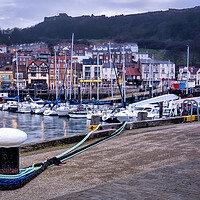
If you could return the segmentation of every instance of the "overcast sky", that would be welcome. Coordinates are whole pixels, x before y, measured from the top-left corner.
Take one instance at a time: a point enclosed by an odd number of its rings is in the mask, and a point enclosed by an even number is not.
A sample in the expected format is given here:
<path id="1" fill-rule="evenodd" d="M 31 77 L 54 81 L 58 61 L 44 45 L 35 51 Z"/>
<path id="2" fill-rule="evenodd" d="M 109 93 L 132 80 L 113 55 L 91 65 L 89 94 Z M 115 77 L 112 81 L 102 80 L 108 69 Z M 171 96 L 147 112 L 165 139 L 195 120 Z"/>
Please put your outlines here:
<path id="1" fill-rule="evenodd" d="M 22 28 L 29 27 L 43 21 L 44 17 L 48 17 L 57 15 L 60 13 L 65 13 L 72 17 L 76 16 L 89 15 L 93 14 L 96 15 L 100 15 L 105 14 L 106 16 L 110 16 L 124 14 L 133 14 L 146 12 L 151 11 L 167 10 L 170 8 L 174 8 L 178 9 L 195 7 L 200 5 L 200 0 L 0 0 L 0 29 L 14 28 L 15 27 Z"/>

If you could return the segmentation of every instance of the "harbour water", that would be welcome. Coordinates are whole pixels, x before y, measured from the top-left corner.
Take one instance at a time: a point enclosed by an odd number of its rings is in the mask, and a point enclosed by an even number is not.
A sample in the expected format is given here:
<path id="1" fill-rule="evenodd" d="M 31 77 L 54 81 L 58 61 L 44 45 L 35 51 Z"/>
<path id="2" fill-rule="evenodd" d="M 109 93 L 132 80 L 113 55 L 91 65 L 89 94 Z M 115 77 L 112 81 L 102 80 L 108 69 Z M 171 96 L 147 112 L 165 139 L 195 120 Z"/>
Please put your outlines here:
<path id="1" fill-rule="evenodd" d="M 56 138 L 65 136 L 69 136 L 88 132 L 88 126 L 90 122 L 90 121 L 85 118 L 77 119 L 69 118 L 63 117 L 65 118 L 60 118 L 57 116 L 49 116 L 30 114 L 23 114 L 4 111 L 0 111 L 0 128 L 17 128 L 27 133 L 28 137 L 27 141 L 25 143 L 37 142 L 43 140 Z"/>

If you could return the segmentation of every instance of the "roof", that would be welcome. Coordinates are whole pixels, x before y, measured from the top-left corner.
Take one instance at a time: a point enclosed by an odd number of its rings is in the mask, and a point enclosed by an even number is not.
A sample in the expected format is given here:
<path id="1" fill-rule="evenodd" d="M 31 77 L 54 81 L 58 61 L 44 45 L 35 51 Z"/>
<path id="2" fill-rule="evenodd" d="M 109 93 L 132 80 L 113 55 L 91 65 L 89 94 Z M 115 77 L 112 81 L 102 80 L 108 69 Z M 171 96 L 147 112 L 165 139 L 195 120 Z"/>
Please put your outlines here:
<path id="1" fill-rule="evenodd" d="M 196 68 L 195 66 L 189 66 L 188 69 L 191 74 L 196 74 L 197 72 L 200 68 Z M 185 67 L 181 66 L 180 65 L 179 69 L 183 69 Z M 187 70 L 186 66 L 185 69 Z M 193 70 L 193 71 L 192 72 L 192 70 Z"/>
<path id="2" fill-rule="evenodd" d="M 128 76 L 128 75 L 132 75 L 141 76 L 141 74 L 137 68 L 126 67 L 125 69 L 126 73 L 125 75 Z"/>
<path id="3" fill-rule="evenodd" d="M 140 63 L 145 64 L 175 64 L 173 62 L 169 61 L 154 60 L 152 59 L 140 59 Z"/>
<path id="4" fill-rule="evenodd" d="M 46 63 L 44 64 L 48 65 L 47 62 L 42 61 L 28 60 L 28 67 L 31 63 L 35 63 L 38 67 L 41 63 Z"/>
<path id="5" fill-rule="evenodd" d="M 103 63 L 103 68 L 110 68 L 110 63 Z M 111 67 L 113 67 L 113 63 L 111 63 Z"/>
<path id="6" fill-rule="evenodd" d="M 8 47 L 8 46 L 3 44 L 1 45 L 0 46 L 1 47 Z"/>
<path id="7" fill-rule="evenodd" d="M 44 51 L 49 52 L 51 52 L 47 49 L 45 48 L 42 48 L 34 50 L 34 52 Z"/>

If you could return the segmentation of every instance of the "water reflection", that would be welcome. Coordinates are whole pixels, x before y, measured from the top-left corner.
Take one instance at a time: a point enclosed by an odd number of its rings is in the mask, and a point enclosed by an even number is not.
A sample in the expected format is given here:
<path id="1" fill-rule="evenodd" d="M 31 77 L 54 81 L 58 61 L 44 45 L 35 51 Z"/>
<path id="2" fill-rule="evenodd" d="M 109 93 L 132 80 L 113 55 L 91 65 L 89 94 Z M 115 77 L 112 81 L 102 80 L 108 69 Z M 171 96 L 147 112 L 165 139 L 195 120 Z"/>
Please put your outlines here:
<path id="1" fill-rule="evenodd" d="M 27 133 L 28 137 L 26 143 L 34 142 L 49 139 L 66 136 L 74 135 L 87 132 L 89 123 L 87 119 L 76 119 L 60 118 L 57 116 L 50 116 L 36 115 L 28 114 L 12 113 L 5 111 L 0 111 L 0 121 L 2 122 L 0 125 L 1 127 L 12 128 L 17 128 Z"/>

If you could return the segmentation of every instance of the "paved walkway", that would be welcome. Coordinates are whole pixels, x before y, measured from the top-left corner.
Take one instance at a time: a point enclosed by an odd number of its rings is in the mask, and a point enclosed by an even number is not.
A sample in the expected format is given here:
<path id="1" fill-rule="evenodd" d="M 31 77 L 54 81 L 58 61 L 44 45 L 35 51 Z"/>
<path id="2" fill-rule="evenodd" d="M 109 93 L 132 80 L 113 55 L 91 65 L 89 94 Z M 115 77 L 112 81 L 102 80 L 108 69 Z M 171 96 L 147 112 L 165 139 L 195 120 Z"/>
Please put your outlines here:
<path id="1" fill-rule="evenodd" d="M 129 130 L 125 131 L 120 135 L 89 150 L 73 158 L 68 160 L 66 164 L 60 167 L 58 166 L 49 168 L 36 178 L 22 188 L 12 191 L 0 191 L 0 200 L 17 200 L 21 199 L 25 200 L 52 199 L 154 199 L 188 199 L 200 199 L 200 165 L 200 122 L 193 122 L 195 123 L 180 124 Z M 66 146 L 55 147 L 27 153 L 23 153 L 20 157 L 20 161 L 21 167 L 29 166 L 34 162 L 36 163 L 59 154 L 73 145 L 64 145 Z"/>
<path id="2" fill-rule="evenodd" d="M 62 196 L 54 199 L 55 200 L 61 200 L 66 199 L 73 200 L 77 200 L 94 199 L 99 200 L 112 199 L 131 200 L 135 199 L 140 200 L 146 199 L 151 200 L 157 200 L 155 199 L 164 200 L 200 200 L 200 159 L 195 159 L 195 160 L 178 163 L 178 164 L 166 167 L 136 176 L 134 176 L 131 178 L 118 181 L 106 184 L 87 190 Z"/>

